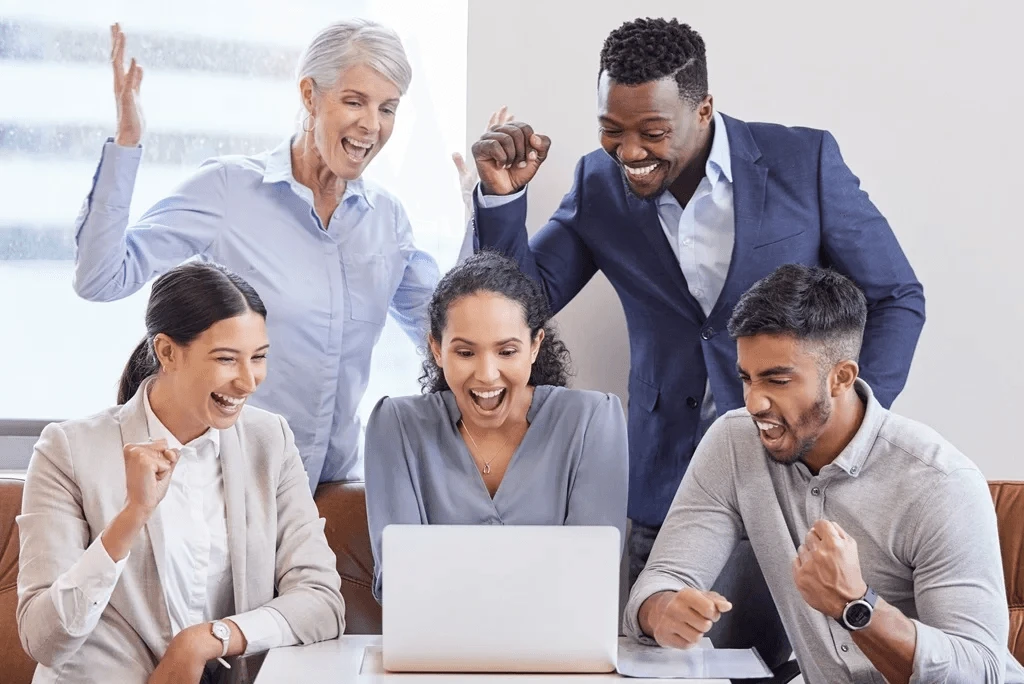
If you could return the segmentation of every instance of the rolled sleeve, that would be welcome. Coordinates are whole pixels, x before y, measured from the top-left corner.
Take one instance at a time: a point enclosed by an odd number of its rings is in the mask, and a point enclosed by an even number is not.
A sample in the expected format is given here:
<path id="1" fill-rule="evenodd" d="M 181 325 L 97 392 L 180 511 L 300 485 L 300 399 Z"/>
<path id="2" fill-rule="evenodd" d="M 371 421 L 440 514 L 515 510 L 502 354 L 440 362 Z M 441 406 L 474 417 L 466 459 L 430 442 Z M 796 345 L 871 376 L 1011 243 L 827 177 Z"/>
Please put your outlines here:
<path id="1" fill-rule="evenodd" d="M 51 597 L 62 626 L 70 636 L 77 637 L 87 635 L 94 629 L 107 605 L 127 562 L 129 555 L 117 562 L 112 560 L 98 536 L 76 563 L 58 578 L 50 588 Z"/>

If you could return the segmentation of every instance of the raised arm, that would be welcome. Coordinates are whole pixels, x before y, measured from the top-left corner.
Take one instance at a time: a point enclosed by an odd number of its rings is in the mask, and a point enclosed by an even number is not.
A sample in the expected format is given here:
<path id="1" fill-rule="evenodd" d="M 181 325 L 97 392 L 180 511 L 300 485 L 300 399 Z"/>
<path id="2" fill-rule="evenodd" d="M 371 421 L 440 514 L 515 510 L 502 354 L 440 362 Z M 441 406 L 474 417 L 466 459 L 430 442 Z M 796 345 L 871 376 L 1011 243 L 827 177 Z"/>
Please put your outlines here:
<path id="1" fill-rule="evenodd" d="M 925 321 L 925 303 L 923 289 L 888 223 L 859 185 L 859 180 L 846 165 L 833 136 L 825 131 L 821 142 L 819 178 L 819 191 L 823 247 L 831 265 L 852 279 L 864 292 L 867 300 L 868 314 L 860 360 L 861 373 L 882 405 L 888 408 L 905 386 L 916 345 Z"/>
<path id="2" fill-rule="evenodd" d="M 140 146 L 143 129 L 139 100 L 143 71 L 133 58 L 127 71 L 123 66 L 125 37 L 116 23 L 112 28 L 112 61 L 118 120 L 116 136 L 104 145 L 92 186 L 76 222 L 74 288 L 81 297 L 93 301 L 109 301 L 126 297 L 141 288 L 147 281 L 191 257 L 209 250 L 224 219 L 227 188 L 223 164 L 209 161 L 167 197 L 148 211 L 137 224 L 129 227 L 129 210 L 142 150 Z"/>
<path id="3" fill-rule="evenodd" d="M 557 313 L 585 286 L 597 271 L 592 253 L 579 237 L 577 227 L 582 205 L 584 162 L 580 161 L 576 168 L 574 185 L 550 220 L 531 240 L 528 236 L 526 226 L 526 186 L 546 157 L 550 144 L 548 139 L 535 133 L 529 125 L 519 122 L 513 122 L 491 129 L 472 147 L 480 180 L 475 196 L 474 224 L 477 247 L 496 249 L 516 260 L 523 271 L 543 285 L 553 311 Z"/>
<path id="4" fill-rule="evenodd" d="M 21 540 L 19 560 L 17 621 L 22 647 L 34 660 L 47 667 L 57 669 L 77 652 L 98 624 L 126 564 L 132 544 L 166 493 L 177 459 L 177 452 L 166 449 L 166 442 L 124 446 L 127 498 L 123 509 L 95 539 L 90 541 L 92 527 L 85 517 L 81 490 L 75 476 L 71 458 L 72 447 L 61 425 L 51 424 L 44 429 L 35 447 L 26 478 L 21 514 L 17 519 Z"/>

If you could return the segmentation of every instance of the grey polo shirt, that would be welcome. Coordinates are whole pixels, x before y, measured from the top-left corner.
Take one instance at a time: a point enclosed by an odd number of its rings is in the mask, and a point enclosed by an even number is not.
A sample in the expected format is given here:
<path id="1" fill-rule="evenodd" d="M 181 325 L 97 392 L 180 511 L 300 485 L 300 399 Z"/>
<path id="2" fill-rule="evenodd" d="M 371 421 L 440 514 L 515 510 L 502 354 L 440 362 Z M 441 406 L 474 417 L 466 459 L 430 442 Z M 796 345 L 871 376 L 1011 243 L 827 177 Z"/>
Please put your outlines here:
<path id="1" fill-rule="evenodd" d="M 756 427 L 745 409 L 731 411 L 716 421 L 699 445 L 654 545 L 648 564 L 633 589 L 625 611 L 625 633 L 640 639 L 638 613 L 641 603 L 656 592 L 689 586 L 709 590 L 739 540 L 749 538 L 808 683 L 885 683 L 845 629 L 804 602 L 792 579 L 792 562 L 812 524 L 822 518 L 837 522 L 857 541 L 863 578 L 884 599 L 914 621 L 918 632 L 912 682 L 1024 683 L 1024 671 L 1007 649 L 1008 614 L 994 509 L 986 480 L 974 464 L 931 428 L 887 411 L 875 400 L 868 385 L 858 379 L 856 390 L 867 405 L 862 427 L 836 460 L 814 476 L 802 462 L 787 466 L 772 462 L 762 447 Z"/>

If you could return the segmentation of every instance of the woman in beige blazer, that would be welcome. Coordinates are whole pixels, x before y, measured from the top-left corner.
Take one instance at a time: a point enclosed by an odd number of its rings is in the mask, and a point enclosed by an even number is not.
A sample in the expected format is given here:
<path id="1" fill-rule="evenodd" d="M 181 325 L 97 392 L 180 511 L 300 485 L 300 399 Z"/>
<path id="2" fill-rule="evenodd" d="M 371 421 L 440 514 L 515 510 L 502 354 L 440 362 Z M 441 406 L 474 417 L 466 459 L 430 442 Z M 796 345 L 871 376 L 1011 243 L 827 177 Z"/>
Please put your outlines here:
<path id="1" fill-rule="evenodd" d="M 38 665 L 33 682 L 197 683 L 228 656 L 337 637 L 344 629 L 344 607 L 334 556 L 327 543 L 290 428 L 281 417 L 244 404 L 266 375 L 267 342 L 264 303 L 245 281 L 221 266 L 193 263 L 173 269 L 154 282 L 146 314 L 147 336 L 132 355 L 120 383 L 119 405 L 88 418 L 46 426 L 34 450 L 27 476 L 19 524 L 21 540 L 17 616 L 21 643 Z"/>

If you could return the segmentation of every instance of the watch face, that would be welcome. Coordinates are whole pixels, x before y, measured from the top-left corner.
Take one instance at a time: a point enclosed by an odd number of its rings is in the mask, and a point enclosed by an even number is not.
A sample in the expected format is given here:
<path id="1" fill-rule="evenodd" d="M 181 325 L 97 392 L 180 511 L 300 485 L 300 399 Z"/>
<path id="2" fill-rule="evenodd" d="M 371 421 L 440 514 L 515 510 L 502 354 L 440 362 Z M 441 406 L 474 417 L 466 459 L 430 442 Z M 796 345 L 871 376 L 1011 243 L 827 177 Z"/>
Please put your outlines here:
<path id="1" fill-rule="evenodd" d="M 870 621 L 872 610 L 866 602 L 859 601 L 849 605 L 845 612 L 845 618 L 848 625 L 854 628 L 864 628 Z"/>
<path id="2" fill-rule="evenodd" d="M 218 639 L 222 639 L 230 638 L 230 628 L 225 624 L 221 622 L 216 622 L 212 624 L 212 632 Z"/>

